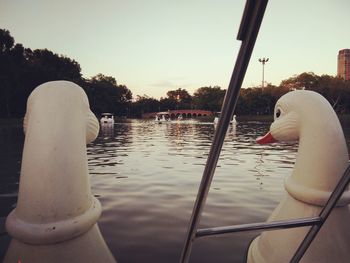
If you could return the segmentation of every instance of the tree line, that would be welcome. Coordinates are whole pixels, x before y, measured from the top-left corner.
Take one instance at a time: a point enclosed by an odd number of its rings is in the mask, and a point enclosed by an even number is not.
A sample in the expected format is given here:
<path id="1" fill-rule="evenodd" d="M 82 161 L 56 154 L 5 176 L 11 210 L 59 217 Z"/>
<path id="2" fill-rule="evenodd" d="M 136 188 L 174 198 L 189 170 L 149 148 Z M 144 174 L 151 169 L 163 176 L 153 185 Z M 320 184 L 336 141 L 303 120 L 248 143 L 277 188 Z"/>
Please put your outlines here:
<path id="1" fill-rule="evenodd" d="M 124 85 L 119 85 L 114 77 L 104 75 L 100 73 L 90 78 L 84 78 L 81 73 L 81 68 L 78 62 L 65 56 L 56 54 L 46 49 L 31 50 L 16 42 L 7 29 L 0 29 L 0 118 L 24 117 L 27 98 L 34 88 L 43 83 L 54 80 L 68 80 L 76 83 L 84 89 L 89 99 L 91 110 L 98 115 L 104 112 L 110 112 L 118 116 L 135 117 L 141 117 L 143 113 L 163 111 L 178 109 L 198 109 L 214 111 L 220 111 L 224 98 L 226 90 L 218 86 L 199 87 L 192 96 L 184 89 L 169 90 L 165 96 L 159 100 L 146 95 L 133 97 L 132 92 Z M 323 95 L 330 103 L 338 114 L 350 113 L 350 82 L 337 77 L 326 75 L 319 76 L 311 72 L 305 72 L 282 81 L 279 86 L 268 84 L 263 89 L 258 86 L 241 89 L 236 108 L 236 115 L 261 115 L 272 114 L 276 101 L 284 94 L 292 90 L 301 89 L 313 90 Z"/>
<path id="2" fill-rule="evenodd" d="M 27 99 L 31 92 L 38 86 L 48 81 L 59 80 L 66 80 L 74 82 L 84 89 L 88 97 L 92 111 L 99 115 L 103 112 L 112 112 L 121 115 L 126 115 L 132 99 L 132 92 L 124 85 L 118 85 L 116 79 L 110 76 L 106 76 L 100 73 L 93 77 L 88 79 L 82 77 L 81 68 L 78 62 L 65 56 L 56 54 L 49 50 L 45 49 L 39 49 L 33 50 L 23 47 L 23 45 L 15 42 L 9 31 L 4 29 L 0 29 L 0 117 L 4 118 L 19 117 L 23 117 L 25 113 Z"/>

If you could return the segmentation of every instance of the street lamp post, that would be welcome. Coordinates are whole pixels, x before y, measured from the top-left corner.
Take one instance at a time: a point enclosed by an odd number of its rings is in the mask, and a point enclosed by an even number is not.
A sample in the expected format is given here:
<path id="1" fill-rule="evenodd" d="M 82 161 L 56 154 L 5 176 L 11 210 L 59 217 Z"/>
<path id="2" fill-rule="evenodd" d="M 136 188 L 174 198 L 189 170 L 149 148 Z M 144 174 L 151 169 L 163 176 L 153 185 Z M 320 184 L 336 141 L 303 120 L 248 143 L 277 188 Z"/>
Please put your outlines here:
<path id="1" fill-rule="evenodd" d="M 264 69 L 265 63 L 269 61 L 269 58 L 263 58 L 261 59 L 260 57 L 259 62 L 261 62 L 263 67 L 262 68 L 262 90 L 263 92 L 264 84 Z"/>

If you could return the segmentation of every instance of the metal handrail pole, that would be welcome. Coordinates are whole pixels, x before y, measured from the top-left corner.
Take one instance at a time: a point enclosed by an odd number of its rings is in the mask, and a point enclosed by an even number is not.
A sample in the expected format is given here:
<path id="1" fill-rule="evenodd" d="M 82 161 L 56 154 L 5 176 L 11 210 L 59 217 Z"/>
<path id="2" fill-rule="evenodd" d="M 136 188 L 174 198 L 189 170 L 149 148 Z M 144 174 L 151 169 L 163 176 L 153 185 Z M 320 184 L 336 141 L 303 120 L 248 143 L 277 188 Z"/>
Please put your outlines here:
<path id="1" fill-rule="evenodd" d="M 326 204 L 322 210 L 319 215 L 322 219 L 322 222 L 318 225 L 312 226 L 302 242 L 301 243 L 293 256 L 290 263 L 296 263 L 300 261 L 306 251 L 309 247 L 321 228 L 336 205 L 341 196 L 350 182 L 350 162 L 345 171 L 328 200 Z"/>
<path id="2" fill-rule="evenodd" d="M 261 230 L 268 231 L 282 229 L 286 229 L 300 227 L 311 226 L 320 224 L 322 221 L 322 217 L 316 216 L 318 217 L 313 217 L 297 219 L 286 220 L 267 222 L 254 223 L 229 226 L 216 227 L 203 229 L 198 229 L 196 234 L 196 238 L 210 236 L 228 234 L 232 233 L 241 232 Z"/>
<path id="3" fill-rule="evenodd" d="M 189 225 L 184 247 L 181 257 L 180 262 L 188 262 L 192 247 L 192 243 L 196 232 L 203 206 L 206 200 L 207 196 L 217 163 L 229 123 L 232 117 L 238 97 L 240 88 L 242 84 L 245 74 L 253 49 L 262 20 L 268 0 L 247 0 L 237 39 L 242 40 L 242 43 L 240 49 L 227 91 L 223 103 L 218 125 L 215 133 L 201 181 Z"/>

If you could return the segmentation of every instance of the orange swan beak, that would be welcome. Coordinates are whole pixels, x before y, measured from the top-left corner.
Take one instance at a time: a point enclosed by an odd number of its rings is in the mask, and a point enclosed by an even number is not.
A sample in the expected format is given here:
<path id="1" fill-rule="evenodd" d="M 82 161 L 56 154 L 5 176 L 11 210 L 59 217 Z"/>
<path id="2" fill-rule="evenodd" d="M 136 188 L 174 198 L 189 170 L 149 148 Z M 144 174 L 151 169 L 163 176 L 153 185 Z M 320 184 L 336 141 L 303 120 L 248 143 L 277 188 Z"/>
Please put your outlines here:
<path id="1" fill-rule="evenodd" d="M 269 131 L 267 134 L 261 137 L 258 137 L 256 140 L 257 143 L 260 144 L 265 144 L 277 142 L 277 141 L 272 135 Z"/>

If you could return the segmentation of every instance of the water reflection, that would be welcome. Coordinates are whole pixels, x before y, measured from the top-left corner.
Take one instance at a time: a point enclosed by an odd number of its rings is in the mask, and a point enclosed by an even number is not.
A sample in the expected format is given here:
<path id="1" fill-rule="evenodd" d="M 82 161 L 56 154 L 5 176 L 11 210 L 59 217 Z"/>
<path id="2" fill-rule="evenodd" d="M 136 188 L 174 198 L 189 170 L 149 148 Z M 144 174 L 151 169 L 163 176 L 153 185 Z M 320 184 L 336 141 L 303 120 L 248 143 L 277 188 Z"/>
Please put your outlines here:
<path id="1" fill-rule="evenodd" d="M 114 137 L 114 124 L 102 124 L 100 127 L 100 136 L 104 138 L 109 138 Z"/>

